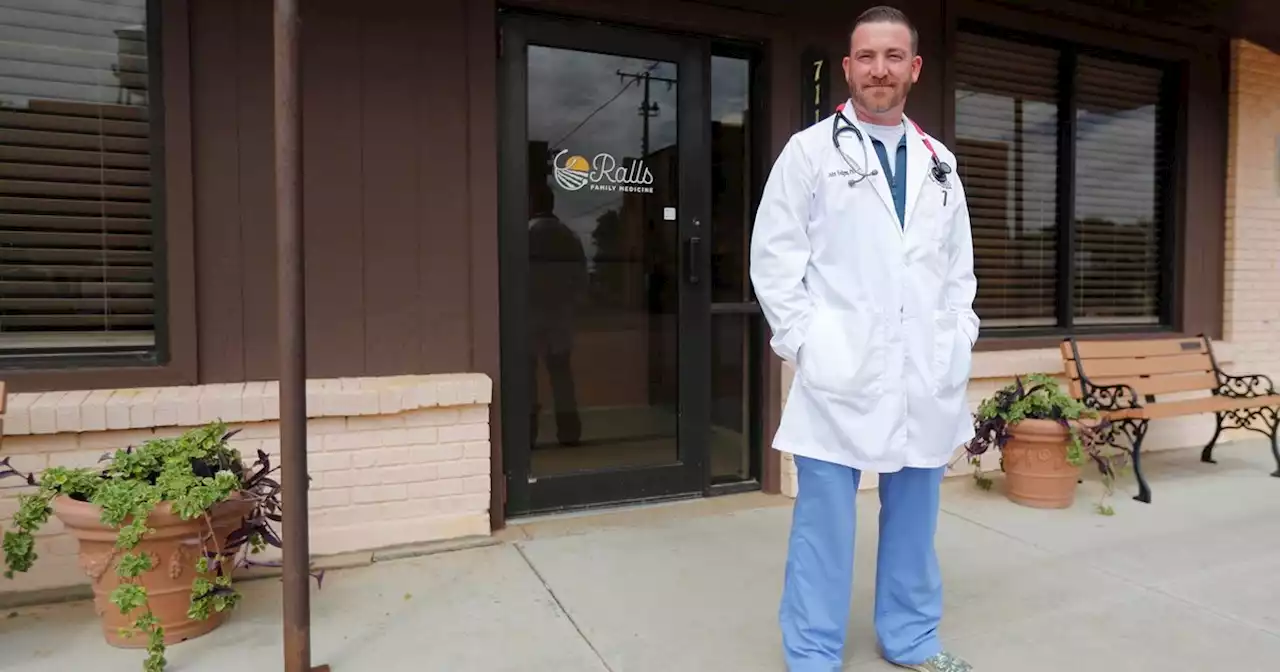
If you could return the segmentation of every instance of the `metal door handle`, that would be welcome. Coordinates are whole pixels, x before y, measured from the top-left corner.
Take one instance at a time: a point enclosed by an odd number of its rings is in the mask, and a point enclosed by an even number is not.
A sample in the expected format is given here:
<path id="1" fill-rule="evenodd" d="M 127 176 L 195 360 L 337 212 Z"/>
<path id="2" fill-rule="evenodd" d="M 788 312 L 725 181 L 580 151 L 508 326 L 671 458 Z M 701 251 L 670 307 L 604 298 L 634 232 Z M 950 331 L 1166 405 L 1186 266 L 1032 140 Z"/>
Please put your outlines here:
<path id="1" fill-rule="evenodd" d="M 685 260 L 687 279 L 690 284 L 696 284 L 700 281 L 699 270 L 701 260 L 700 249 L 701 238 L 698 236 L 690 236 L 685 243 Z"/>

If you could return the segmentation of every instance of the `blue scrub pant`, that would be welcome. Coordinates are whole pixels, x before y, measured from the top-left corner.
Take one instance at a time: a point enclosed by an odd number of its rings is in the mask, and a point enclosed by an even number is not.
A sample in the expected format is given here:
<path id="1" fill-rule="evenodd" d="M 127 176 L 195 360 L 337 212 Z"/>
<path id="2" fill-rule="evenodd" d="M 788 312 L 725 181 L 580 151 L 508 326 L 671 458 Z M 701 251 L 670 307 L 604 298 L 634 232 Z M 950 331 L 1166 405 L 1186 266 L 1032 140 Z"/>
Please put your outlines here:
<path id="1" fill-rule="evenodd" d="M 836 672 L 840 671 L 850 612 L 855 534 L 855 499 L 861 472 L 833 463 L 795 456 L 800 490 L 795 504 L 779 617 L 788 672 Z M 942 584 L 934 543 L 939 503 L 939 490 L 945 467 L 934 469 L 908 469 L 880 475 L 879 494 L 881 503 L 875 591 L 874 623 L 883 657 L 897 664 L 919 664 L 941 651 L 937 630 L 942 613 Z"/>

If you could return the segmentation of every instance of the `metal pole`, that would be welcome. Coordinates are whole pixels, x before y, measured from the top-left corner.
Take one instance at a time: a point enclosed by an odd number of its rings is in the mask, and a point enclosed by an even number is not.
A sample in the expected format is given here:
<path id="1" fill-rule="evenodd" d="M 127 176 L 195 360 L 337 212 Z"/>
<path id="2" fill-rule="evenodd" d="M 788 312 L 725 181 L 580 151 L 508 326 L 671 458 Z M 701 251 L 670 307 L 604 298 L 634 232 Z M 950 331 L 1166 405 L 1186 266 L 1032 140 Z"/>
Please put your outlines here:
<path id="1" fill-rule="evenodd" d="M 303 261 L 303 228 L 301 206 L 301 163 L 298 43 L 298 0 L 274 0 L 273 42 L 274 64 L 274 142 L 278 291 L 278 336 L 282 502 L 286 520 L 283 526 L 283 603 L 284 672 L 319 672 L 329 667 L 311 668 L 310 639 L 308 481 L 306 437 L 304 272 Z"/>
<path id="2" fill-rule="evenodd" d="M 644 119 L 642 145 L 641 160 L 648 158 L 650 139 L 650 120 L 656 112 L 651 109 L 651 74 L 647 71 L 643 74 L 644 80 L 644 96 L 641 109 L 641 114 Z"/>

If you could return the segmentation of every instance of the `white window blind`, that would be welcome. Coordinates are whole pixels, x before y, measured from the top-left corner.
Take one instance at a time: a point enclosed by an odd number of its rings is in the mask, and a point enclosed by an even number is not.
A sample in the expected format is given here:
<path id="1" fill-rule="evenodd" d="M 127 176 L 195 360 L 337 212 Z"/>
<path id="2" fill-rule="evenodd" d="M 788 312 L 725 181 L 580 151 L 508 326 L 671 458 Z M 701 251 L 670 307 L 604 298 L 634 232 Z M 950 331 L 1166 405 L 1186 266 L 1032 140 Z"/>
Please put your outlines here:
<path id="1" fill-rule="evenodd" d="M 155 324 L 153 228 L 156 224 L 152 166 L 153 142 L 149 100 L 148 0 L 0 0 L 0 354 L 41 351 L 134 350 L 153 347 Z"/>

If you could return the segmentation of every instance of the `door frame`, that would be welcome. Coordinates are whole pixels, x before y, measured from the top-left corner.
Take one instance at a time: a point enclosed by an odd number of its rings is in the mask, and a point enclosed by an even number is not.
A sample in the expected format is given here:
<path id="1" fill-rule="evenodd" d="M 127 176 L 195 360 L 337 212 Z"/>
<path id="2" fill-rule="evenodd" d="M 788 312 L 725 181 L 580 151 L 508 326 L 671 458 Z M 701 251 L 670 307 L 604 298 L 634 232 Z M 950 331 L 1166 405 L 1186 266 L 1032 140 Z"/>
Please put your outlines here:
<path id="1" fill-rule="evenodd" d="M 499 188 L 498 192 L 501 385 L 502 459 L 506 489 L 504 517 L 596 506 L 701 495 L 709 492 L 711 382 L 706 368 L 682 363 L 709 361 L 711 334 L 710 287 L 710 181 L 711 137 L 709 120 L 711 41 L 647 29 L 607 25 L 592 21 L 505 10 L 499 12 L 498 106 Z M 524 290 L 528 276 L 527 204 L 528 200 L 527 101 L 527 44 L 532 44 L 640 58 L 655 58 L 677 63 L 681 80 L 678 100 L 679 194 L 677 205 L 677 266 L 680 270 L 676 365 L 678 381 L 677 461 L 662 466 L 617 468 L 576 474 L 530 477 L 529 384 L 528 314 Z"/>

